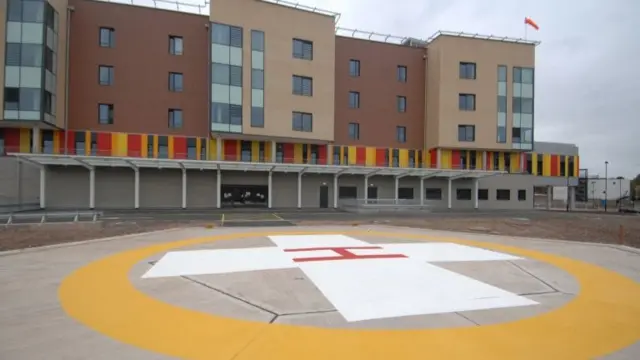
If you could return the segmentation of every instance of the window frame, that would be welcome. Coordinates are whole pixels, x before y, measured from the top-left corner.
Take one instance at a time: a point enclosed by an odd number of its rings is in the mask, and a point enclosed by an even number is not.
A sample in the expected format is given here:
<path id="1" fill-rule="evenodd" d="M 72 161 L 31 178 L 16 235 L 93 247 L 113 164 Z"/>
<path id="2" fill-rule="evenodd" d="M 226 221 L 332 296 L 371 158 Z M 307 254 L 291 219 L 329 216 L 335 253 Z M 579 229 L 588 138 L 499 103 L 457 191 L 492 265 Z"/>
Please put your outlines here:
<path id="1" fill-rule="evenodd" d="M 408 69 L 406 65 L 398 65 L 397 68 L 397 81 L 403 83 L 407 83 L 408 73 Z"/>
<path id="2" fill-rule="evenodd" d="M 103 26 L 99 27 L 99 46 L 103 48 L 114 48 L 115 46 L 115 29 L 111 27 L 110 27 Z M 103 31 L 106 31 L 107 37 L 103 43 Z"/>
<path id="3" fill-rule="evenodd" d="M 406 96 L 398 95 L 396 97 L 397 107 L 397 111 L 400 113 L 406 113 L 407 111 L 407 100 Z"/>
<path id="4" fill-rule="evenodd" d="M 292 77 L 292 94 L 294 95 L 312 97 L 313 95 L 313 78 L 306 76 L 297 75 L 293 74 Z M 309 91 L 305 93 L 305 82 L 308 82 L 308 87 Z M 296 85 L 299 81 L 299 91 L 296 91 Z"/>
<path id="5" fill-rule="evenodd" d="M 360 60 L 354 59 L 350 59 L 349 62 L 349 76 L 354 77 L 360 77 L 361 75 L 361 64 Z M 355 72 L 352 72 L 353 69 L 355 69 Z M 354 68 L 351 68 L 353 64 Z"/>
<path id="6" fill-rule="evenodd" d="M 349 91 L 349 108 L 353 109 L 357 109 L 360 108 L 360 92 L 354 91 Z M 355 103 L 352 103 L 352 96 L 354 96 Z"/>
<path id="7" fill-rule="evenodd" d="M 510 201 L 511 199 L 511 189 L 496 189 L 496 200 L 499 201 Z M 504 195 L 507 194 L 506 196 Z"/>
<path id="8" fill-rule="evenodd" d="M 114 81 L 114 67 L 110 65 L 99 65 L 99 77 L 98 82 L 100 86 L 112 86 Z M 108 80 L 105 82 L 102 81 L 102 70 L 104 69 L 108 71 Z"/>
<path id="9" fill-rule="evenodd" d="M 396 126 L 396 141 L 400 143 L 406 143 L 407 141 L 407 131 L 406 126 Z"/>
<path id="10" fill-rule="evenodd" d="M 168 81 L 169 81 L 168 87 L 170 92 L 183 92 L 184 90 L 184 77 L 183 73 L 177 72 L 169 72 L 169 77 Z M 180 80 L 181 85 L 178 89 L 175 84 L 176 82 L 174 78 L 178 76 L 179 76 L 181 81 Z"/>
<path id="11" fill-rule="evenodd" d="M 292 130 L 300 132 L 313 132 L 313 114 L 305 112 L 297 111 L 292 111 Z M 296 116 L 300 116 L 300 123 L 298 127 L 296 123 L 297 121 Z M 305 126 L 305 120 L 309 120 L 308 121 L 309 126 Z"/>
<path id="12" fill-rule="evenodd" d="M 349 138 L 352 140 L 359 140 L 360 138 L 360 130 L 359 123 L 352 122 L 348 124 L 348 130 Z M 352 130 L 353 128 L 353 132 Z"/>
<path id="13" fill-rule="evenodd" d="M 169 36 L 169 54 L 175 56 L 182 56 L 184 53 L 184 40 L 182 36 L 170 35 Z M 178 52 L 176 49 L 176 43 L 179 39 L 180 46 L 180 50 Z"/>
<path id="14" fill-rule="evenodd" d="M 527 190 L 525 189 L 518 189 L 517 196 L 518 201 L 526 201 L 527 199 Z"/>
<path id="15" fill-rule="evenodd" d="M 477 64 L 474 62 L 469 62 L 461 61 L 459 64 L 459 79 L 470 80 L 476 80 L 477 78 Z"/>
<path id="16" fill-rule="evenodd" d="M 312 41 L 296 38 L 292 38 L 292 57 L 296 59 L 312 61 L 313 59 L 313 43 Z M 299 54 L 296 50 L 296 43 L 300 44 L 300 51 Z M 305 46 L 307 46 L 309 50 L 309 54 L 306 57 L 305 50 Z"/>
<path id="17" fill-rule="evenodd" d="M 470 188 L 457 188 L 456 191 L 456 200 L 465 201 L 470 201 L 472 198 L 472 189 Z"/>
<path id="18" fill-rule="evenodd" d="M 184 116 L 183 111 L 182 109 L 174 108 L 169 108 L 168 111 L 168 128 L 171 129 L 182 129 L 184 124 Z M 175 126 L 177 122 L 175 114 L 179 114 L 179 126 Z"/>
<path id="19" fill-rule="evenodd" d="M 459 111 L 476 111 L 476 94 L 466 93 L 459 93 L 458 96 Z M 469 107 L 469 99 L 473 100 L 472 101 L 472 105 L 470 109 Z M 461 106 L 462 104 L 461 98 L 464 98 L 464 106 Z"/>
<path id="20" fill-rule="evenodd" d="M 443 194 L 442 188 L 425 188 L 425 200 L 442 200 L 442 192 Z M 433 195 L 437 195 L 437 197 L 435 196 Z"/>
<path id="21" fill-rule="evenodd" d="M 475 142 L 475 125 L 462 124 L 458 124 L 458 142 Z M 463 130 L 464 134 L 463 139 L 461 139 L 461 130 Z M 468 133 L 470 129 L 471 131 L 471 136 L 469 140 L 469 135 Z"/>
<path id="22" fill-rule="evenodd" d="M 98 124 L 101 125 L 113 125 L 115 116 L 114 117 L 115 108 L 114 104 L 104 103 L 99 103 L 98 106 Z M 102 115 L 102 109 L 103 105 L 107 107 L 108 114 L 108 118 L 103 120 Z"/>
<path id="23" fill-rule="evenodd" d="M 489 189 L 478 189 L 478 200 L 488 201 L 489 199 Z"/>

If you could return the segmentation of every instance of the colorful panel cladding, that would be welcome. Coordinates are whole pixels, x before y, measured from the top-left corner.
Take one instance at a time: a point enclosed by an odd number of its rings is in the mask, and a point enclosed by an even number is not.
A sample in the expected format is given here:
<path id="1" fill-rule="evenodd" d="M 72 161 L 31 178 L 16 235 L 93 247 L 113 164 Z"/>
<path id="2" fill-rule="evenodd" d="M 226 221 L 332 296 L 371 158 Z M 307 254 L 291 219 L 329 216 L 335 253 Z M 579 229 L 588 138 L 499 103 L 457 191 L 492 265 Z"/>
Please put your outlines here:
<path id="1" fill-rule="evenodd" d="M 530 174 L 542 176 L 559 176 L 563 177 L 568 176 L 579 177 L 580 161 L 579 156 L 558 155 L 552 154 L 528 153 L 526 158 L 525 171 Z"/>
<path id="2" fill-rule="evenodd" d="M 432 162 L 432 152 L 412 149 L 384 148 L 333 145 L 329 147 L 329 164 L 340 165 L 367 166 L 413 168 L 429 167 Z"/>

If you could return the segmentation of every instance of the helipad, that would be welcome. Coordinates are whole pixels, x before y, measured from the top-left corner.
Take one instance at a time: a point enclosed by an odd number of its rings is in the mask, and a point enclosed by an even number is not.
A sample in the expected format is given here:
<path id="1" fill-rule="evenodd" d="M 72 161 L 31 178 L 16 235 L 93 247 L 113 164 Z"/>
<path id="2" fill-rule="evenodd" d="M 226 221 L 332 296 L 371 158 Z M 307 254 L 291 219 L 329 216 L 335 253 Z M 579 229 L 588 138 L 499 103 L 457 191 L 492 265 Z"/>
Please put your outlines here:
<path id="1" fill-rule="evenodd" d="M 426 359 L 640 359 L 640 251 L 612 246 L 372 226 L 368 227 L 344 227 L 197 229 L 177 230 L 24 252 L 0 257 L 0 359 L 169 359 Z"/>

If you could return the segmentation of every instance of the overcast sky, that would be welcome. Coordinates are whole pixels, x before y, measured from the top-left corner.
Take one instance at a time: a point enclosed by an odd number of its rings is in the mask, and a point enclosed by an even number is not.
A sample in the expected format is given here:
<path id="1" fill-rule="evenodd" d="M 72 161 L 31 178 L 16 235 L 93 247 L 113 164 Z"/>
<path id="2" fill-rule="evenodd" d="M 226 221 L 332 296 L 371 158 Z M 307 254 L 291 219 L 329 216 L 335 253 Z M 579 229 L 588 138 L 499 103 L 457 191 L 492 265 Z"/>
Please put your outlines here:
<path id="1" fill-rule="evenodd" d="M 640 56 L 640 0 L 562 0 L 539 0 L 535 1 L 505 0 L 288 0 L 341 13 L 339 26 L 420 38 L 427 38 L 438 30 L 460 31 L 516 37 L 524 37 L 524 17 L 529 16 L 540 25 L 540 31 L 528 30 L 528 38 L 543 41 L 536 51 L 535 140 L 574 143 L 580 147 L 581 167 L 604 176 L 604 161 L 609 160 L 609 176 L 634 176 L 640 172 L 640 73 L 638 63 Z M 182 0 L 194 3 L 198 0 Z"/>

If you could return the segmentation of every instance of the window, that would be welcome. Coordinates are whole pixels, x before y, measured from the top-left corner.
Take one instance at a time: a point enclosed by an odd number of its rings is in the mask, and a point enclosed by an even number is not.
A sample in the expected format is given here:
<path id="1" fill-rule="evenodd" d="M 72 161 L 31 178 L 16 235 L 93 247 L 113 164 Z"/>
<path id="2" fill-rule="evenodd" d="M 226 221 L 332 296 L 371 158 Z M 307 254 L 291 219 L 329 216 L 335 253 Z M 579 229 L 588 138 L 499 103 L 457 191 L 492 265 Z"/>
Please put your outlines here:
<path id="1" fill-rule="evenodd" d="M 297 39 L 293 39 L 293 57 L 298 59 L 311 60 L 313 59 L 313 42 L 309 41 Z"/>
<path id="2" fill-rule="evenodd" d="M 510 190 L 508 189 L 497 189 L 496 192 L 496 199 L 499 200 L 510 200 Z"/>
<path id="3" fill-rule="evenodd" d="M 311 132 L 313 127 L 312 124 L 313 121 L 312 114 L 308 113 L 296 112 L 292 112 L 292 128 L 294 131 Z"/>
<path id="4" fill-rule="evenodd" d="M 489 200 L 489 193 L 488 189 L 479 189 L 478 192 L 478 199 L 481 200 Z"/>
<path id="5" fill-rule="evenodd" d="M 169 72 L 169 90 L 173 92 L 182 92 L 183 88 L 183 74 L 181 73 L 175 73 L 171 72 L 170 74 Z"/>
<path id="6" fill-rule="evenodd" d="M 183 114 L 182 110 L 178 109 L 169 109 L 168 114 L 168 127 L 174 129 L 178 129 L 182 128 L 183 124 Z"/>
<path id="7" fill-rule="evenodd" d="M 264 127 L 264 108 L 262 107 L 255 107 L 255 106 L 251 108 L 251 127 L 255 127 L 262 128 Z"/>
<path id="8" fill-rule="evenodd" d="M 400 64 L 397 68 L 397 80 L 400 82 L 406 83 L 407 81 L 407 67 L 405 66 L 400 66 Z"/>
<path id="9" fill-rule="evenodd" d="M 352 108 L 358 108 L 360 107 L 360 103 L 359 92 L 350 91 L 349 94 L 349 107 Z"/>
<path id="10" fill-rule="evenodd" d="M 42 93 L 41 89 L 33 88 L 15 88 L 5 87 L 4 101 L 5 105 L 5 110 L 39 111 L 41 110 L 42 100 Z"/>
<path id="11" fill-rule="evenodd" d="M 350 76 L 355 77 L 359 77 L 360 75 L 360 61 L 351 59 L 349 62 L 349 72 Z"/>
<path id="12" fill-rule="evenodd" d="M 340 186 L 339 189 L 338 194 L 339 192 L 338 197 L 341 199 L 356 199 L 357 197 L 357 187 L 345 186 Z"/>
<path id="13" fill-rule="evenodd" d="M 456 189 L 456 199 L 459 200 L 471 200 L 471 193 L 472 193 L 471 189 L 465 188 L 458 188 L 460 189 Z"/>
<path id="14" fill-rule="evenodd" d="M 99 43 L 100 47 L 113 48 L 115 45 L 115 32 L 113 28 L 101 27 L 99 31 Z"/>
<path id="15" fill-rule="evenodd" d="M 460 79 L 476 79 L 476 65 L 475 63 L 465 62 L 460 62 L 459 69 L 459 75 Z"/>
<path id="16" fill-rule="evenodd" d="M 257 30 L 252 30 L 251 33 L 251 43 L 252 51 L 255 51 L 264 52 L 265 48 L 265 43 L 264 32 Z"/>
<path id="17" fill-rule="evenodd" d="M 99 84 L 104 86 L 108 86 L 113 85 L 114 71 L 112 66 L 100 65 L 99 68 Z"/>
<path id="18" fill-rule="evenodd" d="M 521 189 L 519 190 L 518 191 L 518 200 L 521 201 L 526 201 L 526 190 L 522 189 Z"/>
<path id="19" fill-rule="evenodd" d="M 216 84 L 227 85 L 242 87 L 242 67 L 238 66 L 230 65 L 226 64 L 212 63 L 212 82 Z M 263 73 L 259 70 L 255 74 L 252 70 L 252 86 L 262 86 L 263 80 L 264 79 L 257 77 Z M 253 84 L 254 80 L 257 83 Z"/>
<path id="20" fill-rule="evenodd" d="M 99 104 L 99 124 L 103 125 L 112 124 L 114 123 L 114 105 L 112 104 Z"/>
<path id="21" fill-rule="evenodd" d="M 6 66 L 13 66 L 36 67 L 41 67 L 43 63 L 43 49 L 42 45 L 34 44 L 6 43 Z M 47 50 L 52 51 L 48 47 Z"/>
<path id="22" fill-rule="evenodd" d="M 293 94 L 297 95 L 308 96 L 312 96 L 313 88 L 313 82 L 312 78 L 294 75 L 293 75 L 292 79 L 293 85 Z"/>
<path id="23" fill-rule="evenodd" d="M 475 126 L 473 125 L 458 125 L 458 141 L 463 142 L 474 142 L 475 140 Z"/>
<path id="24" fill-rule="evenodd" d="M 475 111 L 475 94 L 459 94 L 459 110 L 468 111 Z"/>
<path id="25" fill-rule="evenodd" d="M 425 191 L 425 198 L 428 200 L 441 200 L 442 198 L 442 189 L 438 188 L 426 188 Z"/>
<path id="26" fill-rule="evenodd" d="M 357 123 L 349 123 L 349 129 L 348 127 L 349 133 L 349 138 L 355 140 L 359 140 L 359 124 Z"/>
<path id="27" fill-rule="evenodd" d="M 396 129 L 397 137 L 397 141 L 401 143 L 406 143 L 406 127 L 402 126 L 397 126 Z"/>
<path id="28" fill-rule="evenodd" d="M 401 187 L 399 188 L 398 189 L 398 198 L 401 199 L 414 199 L 414 190 L 413 188 Z"/>
<path id="29" fill-rule="evenodd" d="M 407 107 L 406 101 L 407 103 L 406 98 L 405 96 L 397 96 L 397 110 L 402 113 L 406 112 L 406 105 Z"/>
<path id="30" fill-rule="evenodd" d="M 183 53 L 183 38 L 178 36 L 169 36 L 169 53 L 172 55 L 182 55 Z"/>
<path id="31" fill-rule="evenodd" d="M 224 45 L 234 47 L 242 48 L 243 39 L 242 34 L 242 28 L 230 26 L 222 24 L 213 23 L 211 29 L 212 43 L 220 45 Z"/>

